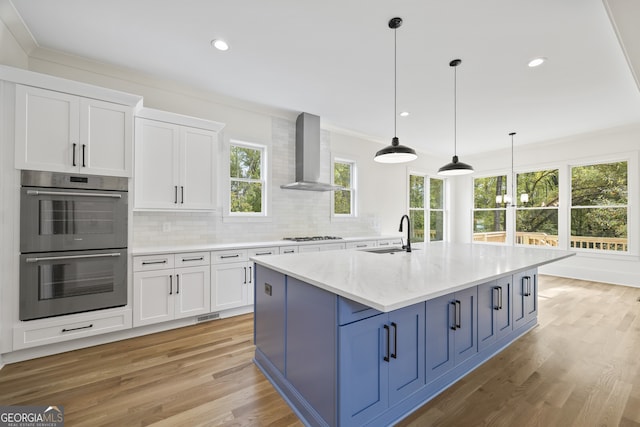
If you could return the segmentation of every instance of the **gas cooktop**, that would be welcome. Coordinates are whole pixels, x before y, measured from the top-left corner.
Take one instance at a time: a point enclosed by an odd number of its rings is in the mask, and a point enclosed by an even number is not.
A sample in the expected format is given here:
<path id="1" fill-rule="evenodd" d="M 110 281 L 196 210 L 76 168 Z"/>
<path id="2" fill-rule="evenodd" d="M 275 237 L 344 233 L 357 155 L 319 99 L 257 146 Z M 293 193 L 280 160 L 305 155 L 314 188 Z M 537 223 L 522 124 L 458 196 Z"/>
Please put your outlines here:
<path id="1" fill-rule="evenodd" d="M 337 240 L 342 239 L 342 237 L 332 236 L 309 236 L 305 237 L 286 237 L 282 239 L 284 240 L 288 240 L 298 242 L 314 241 L 333 240 Z"/>

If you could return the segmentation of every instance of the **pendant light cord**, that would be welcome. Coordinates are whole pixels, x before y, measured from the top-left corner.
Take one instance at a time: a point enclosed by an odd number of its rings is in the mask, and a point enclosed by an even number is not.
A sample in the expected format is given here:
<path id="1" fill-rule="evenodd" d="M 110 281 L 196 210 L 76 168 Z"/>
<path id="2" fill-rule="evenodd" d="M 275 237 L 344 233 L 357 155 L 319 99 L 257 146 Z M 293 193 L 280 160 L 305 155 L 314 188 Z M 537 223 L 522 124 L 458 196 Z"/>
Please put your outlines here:
<path id="1" fill-rule="evenodd" d="M 397 28 L 394 28 L 394 137 L 397 137 Z"/>
<path id="2" fill-rule="evenodd" d="M 511 136 L 511 172 L 512 178 L 511 176 L 512 192 L 512 206 L 516 207 L 516 202 L 515 179 L 516 181 L 514 170 L 514 138 L 515 132 L 511 132 L 509 135 Z"/>
<path id="3" fill-rule="evenodd" d="M 454 156 L 457 156 L 457 66 L 458 65 L 454 66 Z"/>

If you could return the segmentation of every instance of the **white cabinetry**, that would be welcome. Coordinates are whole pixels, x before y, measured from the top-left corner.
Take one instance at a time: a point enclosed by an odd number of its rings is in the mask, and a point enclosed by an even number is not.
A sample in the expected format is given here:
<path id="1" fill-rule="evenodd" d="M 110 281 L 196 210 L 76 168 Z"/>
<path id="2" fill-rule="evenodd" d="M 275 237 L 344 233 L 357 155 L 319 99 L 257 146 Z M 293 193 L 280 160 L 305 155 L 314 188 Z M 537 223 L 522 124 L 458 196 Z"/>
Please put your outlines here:
<path id="1" fill-rule="evenodd" d="M 299 245 L 299 253 L 325 251 L 340 250 L 345 249 L 345 243 L 325 243 L 321 244 Z"/>
<path id="2" fill-rule="evenodd" d="M 210 275 L 209 252 L 190 253 L 143 256 L 134 257 L 134 297 L 133 322 L 134 326 L 139 326 L 208 313 L 210 308 Z"/>
<path id="3" fill-rule="evenodd" d="M 135 125 L 135 185 L 134 208 L 139 209 L 178 210 L 216 210 L 216 160 L 218 132 L 223 127 L 221 124 L 152 110 L 143 110 L 143 115 L 148 118 L 137 117 Z M 191 121 L 202 127 L 187 126 L 179 123 Z"/>
<path id="4" fill-rule="evenodd" d="M 212 264 L 212 279 L 211 312 L 252 305 L 254 301 L 254 263 L 248 259 L 253 257 L 280 254 L 279 247 L 261 247 L 255 248 L 218 251 L 211 252 Z"/>
<path id="5" fill-rule="evenodd" d="M 133 107 L 24 85 L 16 85 L 15 139 L 16 143 L 15 164 L 18 169 L 40 170 L 58 172 L 69 172 L 118 176 L 131 176 Z"/>
<path id="6" fill-rule="evenodd" d="M 402 238 L 398 237 L 399 238 L 385 239 L 377 240 L 377 246 L 380 247 L 401 246 L 403 245 Z"/>
<path id="7" fill-rule="evenodd" d="M 376 247 L 377 245 L 376 241 L 358 241 L 356 242 L 350 242 L 346 243 L 346 249 L 362 249 L 367 248 Z"/>

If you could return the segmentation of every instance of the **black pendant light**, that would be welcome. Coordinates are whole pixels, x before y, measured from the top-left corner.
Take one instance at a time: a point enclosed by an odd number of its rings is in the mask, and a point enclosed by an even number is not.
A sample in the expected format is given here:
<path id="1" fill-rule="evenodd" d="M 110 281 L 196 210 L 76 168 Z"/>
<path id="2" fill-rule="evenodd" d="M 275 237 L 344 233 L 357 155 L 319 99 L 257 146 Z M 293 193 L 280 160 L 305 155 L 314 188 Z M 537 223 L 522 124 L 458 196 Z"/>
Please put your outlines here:
<path id="1" fill-rule="evenodd" d="M 389 20 L 388 27 L 394 30 L 394 136 L 391 145 L 385 147 L 377 152 L 374 158 L 375 162 L 386 163 L 399 163 L 408 162 L 416 159 L 417 157 L 415 150 L 407 146 L 401 145 L 400 146 L 398 137 L 396 136 L 397 118 L 397 61 L 396 59 L 397 53 L 396 30 L 402 25 L 402 18 L 396 17 Z"/>
<path id="2" fill-rule="evenodd" d="M 469 174 L 475 172 L 472 166 L 463 162 L 459 162 L 457 154 L 457 80 L 456 67 L 461 64 L 461 59 L 454 59 L 449 64 L 454 70 L 454 155 L 451 162 L 445 165 L 439 169 L 438 174 L 446 176 L 452 176 Z"/>

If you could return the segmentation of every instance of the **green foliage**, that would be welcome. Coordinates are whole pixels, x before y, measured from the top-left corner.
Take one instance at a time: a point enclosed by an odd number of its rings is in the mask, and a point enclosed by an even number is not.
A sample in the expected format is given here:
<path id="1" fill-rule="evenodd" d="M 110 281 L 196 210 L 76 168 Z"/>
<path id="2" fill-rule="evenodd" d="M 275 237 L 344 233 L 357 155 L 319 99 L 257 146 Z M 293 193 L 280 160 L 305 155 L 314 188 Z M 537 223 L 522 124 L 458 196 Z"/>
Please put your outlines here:
<path id="1" fill-rule="evenodd" d="M 442 179 L 438 179 L 430 178 L 430 209 L 444 209 L 444 182 Z"/>
<path id="2" fill-rule="evenodd" d="M 262 199 L 263 192 L 261 167 L 262 163 L 262 150 L 239 146 L 232 145 L 230 151 L 230 211 L 234 213 L 259 213 L 263 212 Z"/>
<path id="3" fill-rule="evenodd" d="M 559 200 L 559 178 L 558 176 L 559 172 L 557 168 L 553 170 L 546 170 L 531 172 L 517 174 L 517 182 L 516 201 L 519 206 L 534 207 L 558 206 Z M 521 194 L 527 194 L 529 200 L 524 203 L 520 201 Z"/>
<path id="4" fill-rule="evenodd" d="M 338 162 L 334 162 L 334 185 L 340 185 L 348 190 L 340 190 L 334 191 L 334 214 L 341 214 L 348 215 L 352 214 L 352 199 L 351 184 L 352 180 L 351 176 L 352 172 L 352 164 L 348 163 Z"/>
<path id="5" fill-rule="evenodd" d="M 424 208 L 425 178 L 424 176 L 414 175 L 410 175 L 409 180 L 409 195 L 410 201 L 409 208 Z"/>
<path id="6" fill-rule="evenodd" d="M 424 237 L 425 228 L 424 217 L 424 209 L 416 209 L 414 210 L 410 210 L 409 215 L 411 223 L 411 230 L 410 237 L 412 243 L 419 242 L 424 242 L 425 238 Z"/>
<path id="7" fill-rule="evenodd" d="M 474 208 L 479 209 L 492 209 L 501 207 L 496 202 L 496 196 L 505 194 L 507 186 L 506 175 L 502 175 L 498 176 L 494 176 L 474 179 Z"/>

